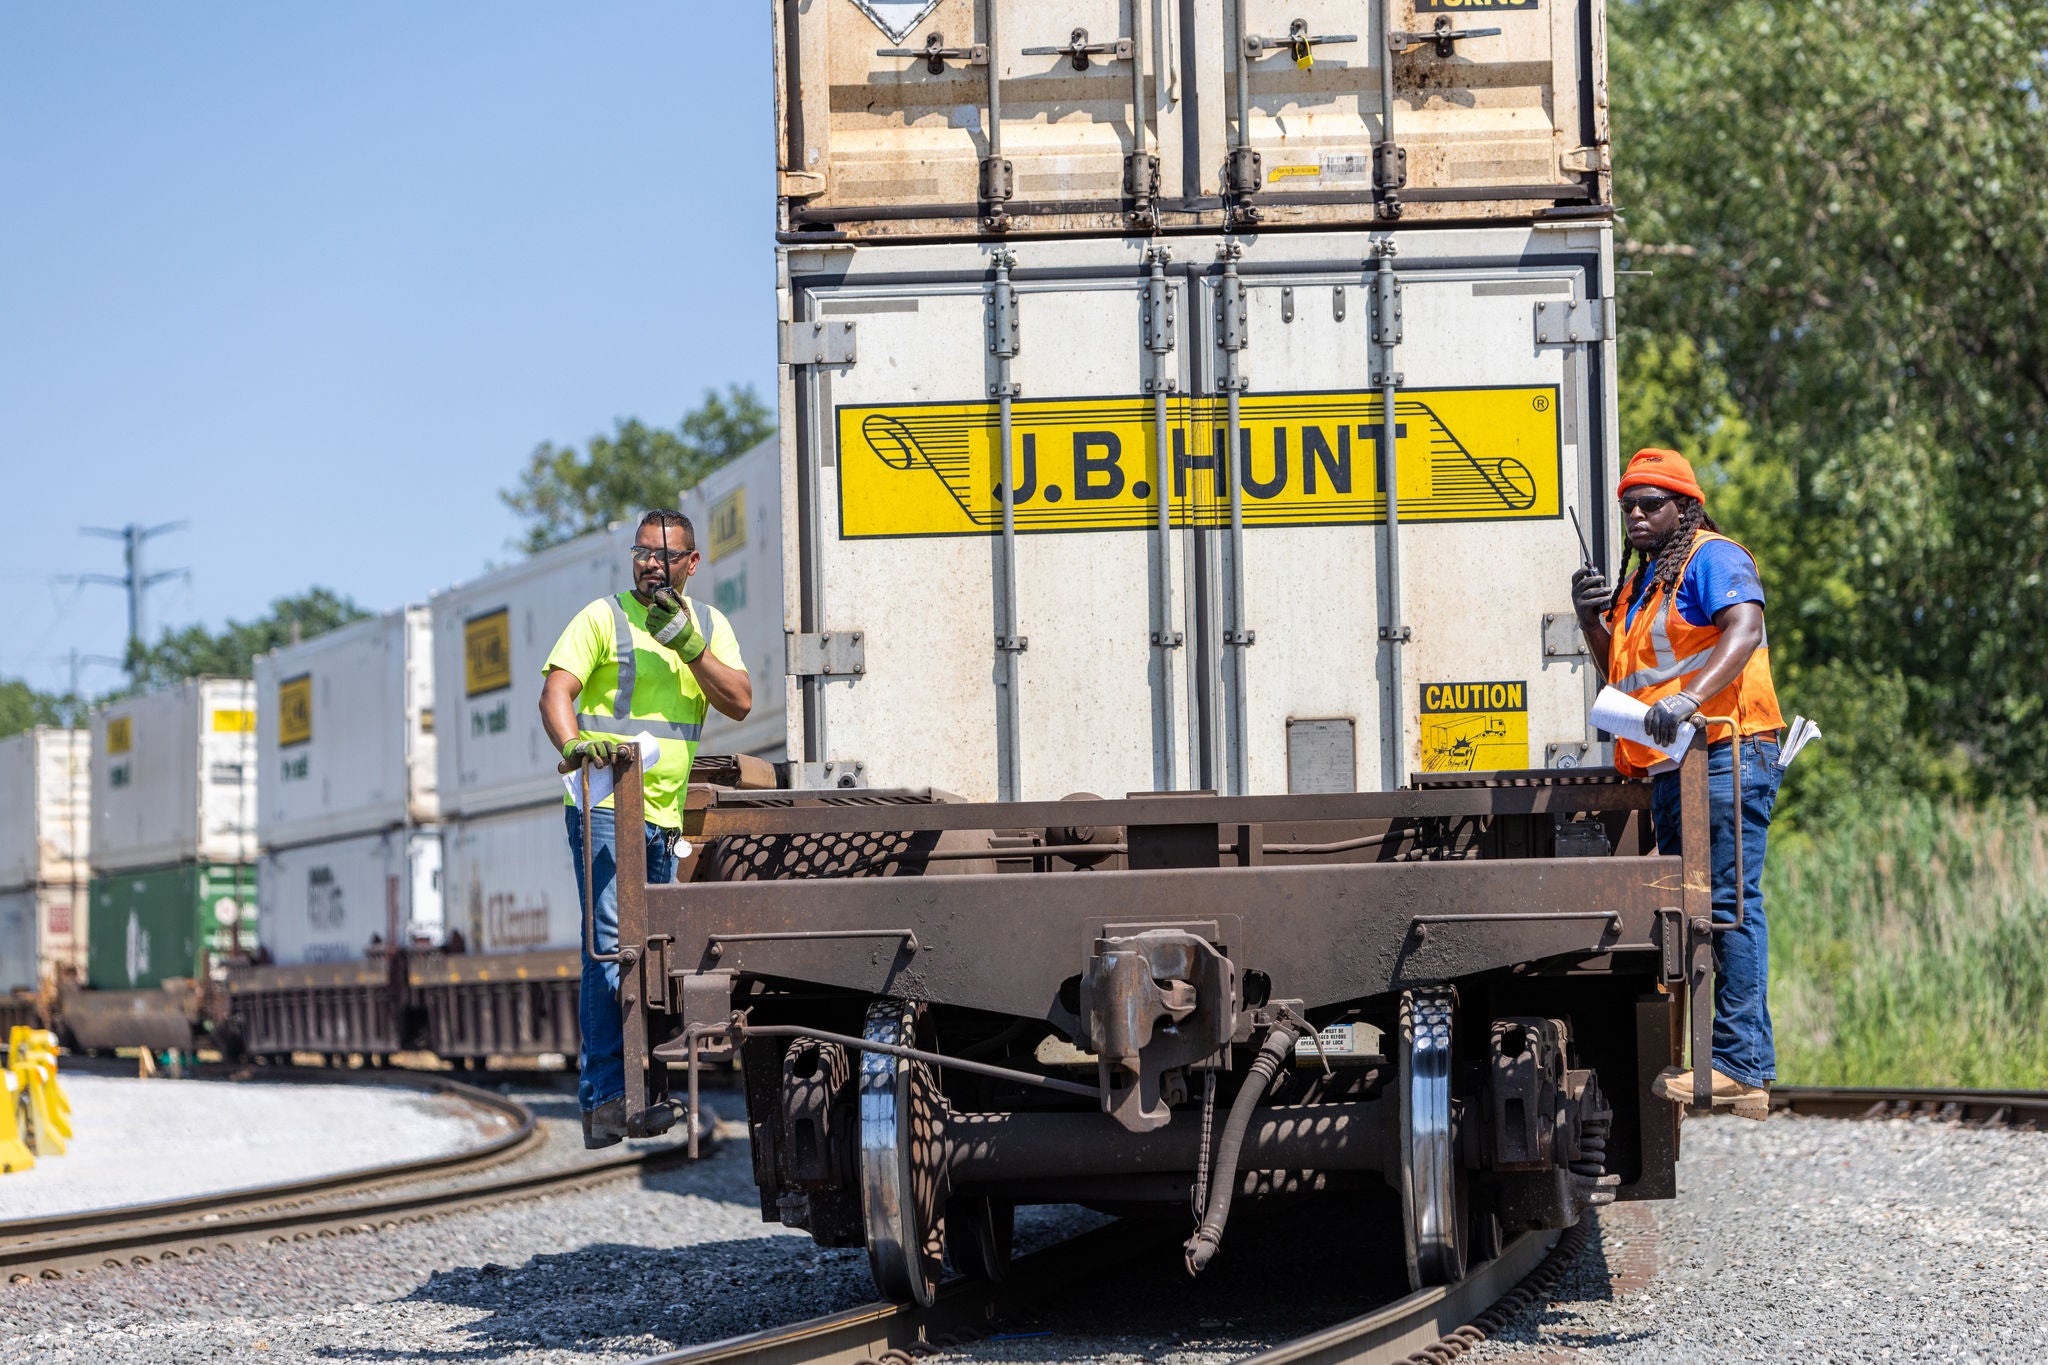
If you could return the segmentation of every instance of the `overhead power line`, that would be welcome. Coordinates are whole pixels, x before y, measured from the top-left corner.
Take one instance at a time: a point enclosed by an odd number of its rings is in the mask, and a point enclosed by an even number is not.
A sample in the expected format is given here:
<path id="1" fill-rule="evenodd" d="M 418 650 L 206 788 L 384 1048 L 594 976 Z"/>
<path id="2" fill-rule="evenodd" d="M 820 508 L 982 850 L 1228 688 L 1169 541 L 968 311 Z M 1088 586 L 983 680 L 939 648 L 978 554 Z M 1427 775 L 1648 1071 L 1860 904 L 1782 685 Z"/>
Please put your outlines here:
<path id="1" fill-rule="evenodd" d="M 146 593 L 149 588 L 163 582 L 181 578 L 190 580 L 189 567 L 150 572 L 145 569 L 145 545 L 151 538 L 185 528 L 187 521 L 177 521 L 153 526 L 131 523 L 122 528 L 82 527 L 80 533 L 123 541 L 126 572 L 121 575 L 95 574 L 72 575 L 60 580 L 85 584 L 106 584 L 124 588 L 128 596 L 128 655 L 131 674 L 146 636 Z"/>

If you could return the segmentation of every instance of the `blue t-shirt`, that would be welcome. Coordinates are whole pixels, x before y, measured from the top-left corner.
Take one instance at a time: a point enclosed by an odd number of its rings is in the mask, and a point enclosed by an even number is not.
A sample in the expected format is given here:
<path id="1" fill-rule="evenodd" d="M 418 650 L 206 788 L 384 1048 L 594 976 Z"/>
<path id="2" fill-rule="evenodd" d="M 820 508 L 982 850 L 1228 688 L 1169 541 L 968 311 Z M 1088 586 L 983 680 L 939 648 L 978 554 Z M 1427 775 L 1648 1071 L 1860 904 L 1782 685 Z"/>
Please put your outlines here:
<path id="1" fill-rule="evenodd" d="M 1695 626 L 1711 625 L 1715 612 L 1741 602 L 1765 603 L 1765 597 L 1752 556 L 1740 546 L 1728 540 L 1713 540 L 1702 546 L 1691 558 L 1677 588 L 1677 606 L 1682 619 Z M 1647 594 L 1646 587 L 1656 563 L 1652 560 L 1635 577 L 1625 624 L 1631 627 Z"/>

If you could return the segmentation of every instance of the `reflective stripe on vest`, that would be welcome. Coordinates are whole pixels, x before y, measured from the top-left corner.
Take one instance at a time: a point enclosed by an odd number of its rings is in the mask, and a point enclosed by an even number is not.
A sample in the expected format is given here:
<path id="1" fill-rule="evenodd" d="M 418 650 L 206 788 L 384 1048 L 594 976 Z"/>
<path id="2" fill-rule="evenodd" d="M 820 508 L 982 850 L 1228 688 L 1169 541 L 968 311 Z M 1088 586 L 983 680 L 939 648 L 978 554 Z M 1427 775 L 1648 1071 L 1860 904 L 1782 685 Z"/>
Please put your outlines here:
<path id="1" fill-rule="evenodd" d="M 645 732 L 656 738 L 696 743 L 701 737 L 704 721 L 677 722 L 632 717 L 632 705 L 637 677 L 636 649 L 630 619 L 618 594 L 609 598 L 615 630 L 615 653 L 618 672 L 612 714 L 578 713 L 579 729 L 592 732 L 630 736 Z"/>
<path id="2" fill-rule="evenodd" d="M 1648 705 L 1676 693 L 1703 668 L 1720 641 L 1718 625 L 1694 626 L 1678 613 L 1676 589 L 1651 588 L 1632 622 L 1624 601 L 1608 617 L 1612 638 L 1608 667 L 1613 687 Z M 1701 714 L 1734 716 L 1740 735 L 1773 732 L 1783 724 L 1770 674 L 1767 633 L 1735 679 L 1713 697 L 1701 699 Z M 1655 750 L 1624 739 L 1616 739 L 1616 766 L 1636 776 L 1670 766 L 1672 761 Z M 1733 539 L 1702 530 L 1687 551 L 1687 562 L 1711 541 Z M 1716 743 L 1729 737 L 1727 725 L 1710 726 L 1710 739 Z"/>
<path id="3" fill-rule="evenodd" d="M 589 714 L 579 714 L 577 718 L 580 729 L 593 732 L 633 736 L 644 731 L 658 739 L 673 739 L 695 743 L 700 740 L 703 727 L 701 722 L 678 723 L 647 719 L 607 717 Z"/>

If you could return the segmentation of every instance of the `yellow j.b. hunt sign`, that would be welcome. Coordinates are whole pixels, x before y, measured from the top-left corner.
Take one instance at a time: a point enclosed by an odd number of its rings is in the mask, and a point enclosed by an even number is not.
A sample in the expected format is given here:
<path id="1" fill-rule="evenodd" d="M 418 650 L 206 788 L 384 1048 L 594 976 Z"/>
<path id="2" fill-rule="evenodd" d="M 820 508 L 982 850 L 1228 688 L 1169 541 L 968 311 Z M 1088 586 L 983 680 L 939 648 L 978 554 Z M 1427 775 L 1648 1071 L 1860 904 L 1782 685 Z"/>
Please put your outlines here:
<path id="1" fill-rule="evenodd" d="M 1561 515 L 1562 448 L 1555 386 L 1405 390 L 1396 397 L 1395 465 L 1402 522 L 1556 518 Z M 987 535 L 1000 528 L 998 410 L 993 401 L 838 407 L 836 416 L 841 538 Z M 1268 394 L 1242 397 L 1235 475 L 1242 485 L 1242 521 L 1252 527 L 1383 523 L 1386 505 L 1380 395 L 1373 391 Z M 1157 526 L 1159 465 L 1152 398 L 1016 400 L 1012 410 L 1015 523 L 1020 533 L 1139 529 Z M 1176 526 L 1216 527 L 1229 521 L 1226 407 L 1221 397 L 1175 397 L 1168 402 L 1171 518 Z"/>

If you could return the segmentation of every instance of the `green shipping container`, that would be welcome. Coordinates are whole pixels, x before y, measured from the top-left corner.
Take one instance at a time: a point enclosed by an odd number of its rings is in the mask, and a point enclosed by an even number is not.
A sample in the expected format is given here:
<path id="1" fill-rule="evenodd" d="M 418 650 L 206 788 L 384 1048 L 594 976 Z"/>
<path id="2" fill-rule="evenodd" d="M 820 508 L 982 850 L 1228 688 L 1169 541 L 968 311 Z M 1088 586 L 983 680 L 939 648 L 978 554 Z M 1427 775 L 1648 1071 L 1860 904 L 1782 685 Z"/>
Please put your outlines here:
<path id="1" fill-rule="evenodd" d="M 246 864 L 187 863 L 161 868 L 98 876 L 92 880 L 90 898 L 88 976 L 92 988 L 110 990 L 154 988 L 169 978 L 204 978 L 209 964 L 221 962 L 233 951 L 251 952 L 256 947 L 254 866 Z"/>

